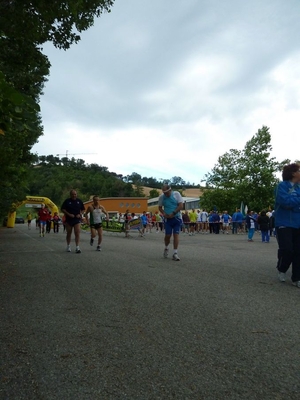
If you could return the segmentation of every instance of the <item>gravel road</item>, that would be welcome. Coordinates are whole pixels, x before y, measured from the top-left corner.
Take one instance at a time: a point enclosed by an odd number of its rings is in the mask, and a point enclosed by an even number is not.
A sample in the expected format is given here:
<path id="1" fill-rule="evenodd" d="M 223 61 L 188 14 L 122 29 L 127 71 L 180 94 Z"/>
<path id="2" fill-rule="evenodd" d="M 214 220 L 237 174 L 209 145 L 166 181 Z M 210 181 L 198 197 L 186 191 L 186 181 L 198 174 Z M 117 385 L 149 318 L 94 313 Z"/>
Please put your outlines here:
<path id="1" fill-rule="evenodd" d="M 178 262 L 163 258 L 163 234 L 149 233 L 144 240 L 135 234 L 127 240 L 123 234 L 104 233 L 101 253 L 89 245 L 89 235 L 83 231 L 81 238 L 81 254 L 66 253 L 65 235 L 51 233 L 41 239 L 34 227 L 28 231 L 26 224 L 8 228 L 0 228 L 0 299 L 1 303 L 0 354 L 0 398 L 16 400 L 56 399 L 69 400 L 128 399 L 133 400 L 178 399 L 215 400 L 222 399 L 300 400 L 300 325 L 299 310 L 300 290 L 291 285 L 290 278 L 285 284 L 277 281 L 276 264 L 277 245 L 274 237 L 269 244 L 261 243 L 259 234 L 255 234 L 253 243 L 248 243 L 245 235 L 196 235 L 192 237 L 181 235 L 179 253 L 182 261 Z"/>

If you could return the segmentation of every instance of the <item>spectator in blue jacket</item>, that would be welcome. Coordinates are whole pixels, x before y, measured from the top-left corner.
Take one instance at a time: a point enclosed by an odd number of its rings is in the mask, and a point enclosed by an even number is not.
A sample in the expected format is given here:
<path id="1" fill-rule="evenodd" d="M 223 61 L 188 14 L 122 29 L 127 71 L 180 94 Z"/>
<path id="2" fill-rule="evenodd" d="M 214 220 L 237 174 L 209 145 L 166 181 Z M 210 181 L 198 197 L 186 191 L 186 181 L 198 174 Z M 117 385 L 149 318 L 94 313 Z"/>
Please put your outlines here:
<path id="1" fill-rule="evenodd" d="M 300 184 L 300 165 L 296 163 L 293 163 L 288 165 L 284 166 L 282 174 L 283 181 L 279 183 L 275 190 L 275 210 L 276 214 L 275 223 L 276 232 L 279 249 L 278 250 L 278 261 L 277 265 L 278 273 L 278 277 L 281 282 L 285 282 L 286 278 L 286 273 L 292 263 L 292 274 L 291 278 L 294 285 L 300 288 Z"/>
<path id="2" fill-rule="evenodd" d="M 219 234 L 220 226 L 220 217 L 217 211 L 213 211 L 212 217 L 211 220 L 213 224 L 213 233 L 218 234 Z"/>
<path id="3" fill-rule="evenodd" d="M 232 219 L 232 233 L 242 233 L 244 216 L 243 215 L 240 210 L 241 209 L 237 209 L 237 211 L 233 214 Z"/>
<path id="4" fill-rule="evenodd" d="M 213 216 L 213 211 L 210 211 L 209 216 L 208 214 L 209 230 L 210 234 L 214 233 L 214 227 L 213 229 L 214 225 Z"/>

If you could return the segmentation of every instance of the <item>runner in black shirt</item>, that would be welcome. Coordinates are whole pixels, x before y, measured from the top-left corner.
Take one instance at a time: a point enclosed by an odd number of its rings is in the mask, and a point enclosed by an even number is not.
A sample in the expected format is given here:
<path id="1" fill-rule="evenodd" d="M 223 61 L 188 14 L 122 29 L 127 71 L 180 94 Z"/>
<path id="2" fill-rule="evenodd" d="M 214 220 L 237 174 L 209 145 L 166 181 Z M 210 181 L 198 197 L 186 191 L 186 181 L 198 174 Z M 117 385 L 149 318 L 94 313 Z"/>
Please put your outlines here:
<path id="1" fill-rule="evenodd" d="M 80 227 L 82 216 L 82 214 L 85 210 L 83 203 L 80 199 L 77 198 L 77 194 L 76 190 L 70 190 L 70 198 L 66 199 L 63 203 L 61 207 L 62 212 L 65 214 L 66 220 L 66 229 L 67 233 L 66 237 L 67 245 L 67 252 L 71 252 L 70 244 L 72 231 L 74 227 L 74 229 L 76 248 L 76 253 L 82 253 L 79 247 L 80 233 Z"/>

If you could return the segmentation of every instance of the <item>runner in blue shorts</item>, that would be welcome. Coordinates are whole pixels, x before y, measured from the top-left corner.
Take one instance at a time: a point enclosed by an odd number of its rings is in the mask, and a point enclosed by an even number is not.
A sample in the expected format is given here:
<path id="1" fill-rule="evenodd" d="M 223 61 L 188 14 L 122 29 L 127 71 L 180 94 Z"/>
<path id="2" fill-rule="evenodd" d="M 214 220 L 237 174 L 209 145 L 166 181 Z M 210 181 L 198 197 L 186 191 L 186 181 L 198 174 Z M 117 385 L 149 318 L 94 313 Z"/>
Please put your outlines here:
<path id="1" fill-rule="evenodd" d="M 165 183 L 162 188 L 162 193 L 159 197 L 158 203 L 159 209 L 164 218 L 165 224 L 165 236 L 164 240 L 165 244 L 165 247 L 163 255 L 166 259 L 168 257 L 169 247 L 170 241 L 173 233 L 173 241 L 174 253 L 172 259 L 175 261 L 181 261 L 178 255 L 179 235 L 181 229 L 182 221 L 180 211 L 183 207 L 183 200 L 181 194 L 177 191 L 172 191 L 171 186 Z"/>

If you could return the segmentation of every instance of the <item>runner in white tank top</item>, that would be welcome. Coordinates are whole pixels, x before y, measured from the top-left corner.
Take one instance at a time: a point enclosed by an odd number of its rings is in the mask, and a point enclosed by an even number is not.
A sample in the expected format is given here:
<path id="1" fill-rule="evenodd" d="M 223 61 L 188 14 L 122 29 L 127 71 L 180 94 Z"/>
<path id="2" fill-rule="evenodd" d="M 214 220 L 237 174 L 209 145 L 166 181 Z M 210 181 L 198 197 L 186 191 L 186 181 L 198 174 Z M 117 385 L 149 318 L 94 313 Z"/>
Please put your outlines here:
<path id="1" fill-rule="evenodd" d="M 109 220 L 109 216 L 107 212 L 103 206 L 99 204 L 99 197 L 94 195 L 93 199 L 93 203 L 87 208 L 86 213 L 86 220 L 88 225 L 90 225 L 91 233 L 90 245 L 92 246 L 96 235 L 96 231 L 98 234 L 98 240 L 97 251 L 101 251 L 102 234 L 103 232 L 102 226 L 102 222 L 103 214 L 107 215 L 106 216 L 106 220 Z"/>

